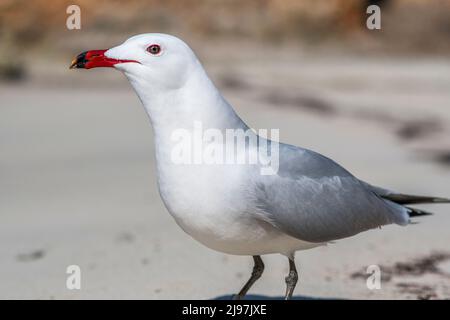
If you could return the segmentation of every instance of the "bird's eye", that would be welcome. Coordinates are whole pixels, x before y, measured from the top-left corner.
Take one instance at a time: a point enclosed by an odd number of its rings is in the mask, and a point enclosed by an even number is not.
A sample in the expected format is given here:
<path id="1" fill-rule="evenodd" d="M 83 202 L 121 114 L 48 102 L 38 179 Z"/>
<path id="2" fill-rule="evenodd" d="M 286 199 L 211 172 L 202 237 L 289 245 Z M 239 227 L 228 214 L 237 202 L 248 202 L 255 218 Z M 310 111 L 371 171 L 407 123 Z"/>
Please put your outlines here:
<path id="1" fill-rule="evenodd" d="M 156 55 L 160 53 L 161 52 L 161 48 L 160 46 L 156 44 L 151 44 L 153 45 L 150 45 L 147 49 L 148 52 L 154 55 Z"/>

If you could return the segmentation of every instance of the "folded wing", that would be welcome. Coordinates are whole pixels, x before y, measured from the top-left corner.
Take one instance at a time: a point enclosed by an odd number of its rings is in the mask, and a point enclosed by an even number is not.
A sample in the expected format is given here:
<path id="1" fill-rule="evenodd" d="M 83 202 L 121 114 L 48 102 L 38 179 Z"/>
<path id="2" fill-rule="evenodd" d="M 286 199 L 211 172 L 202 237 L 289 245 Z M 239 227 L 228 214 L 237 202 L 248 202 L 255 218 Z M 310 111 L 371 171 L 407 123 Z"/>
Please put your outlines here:
<path id="1" fill-rule="evenodd" d="M 317 153 L 304 149 L 282 144 L 280 148 L 280 163 L 278 175 L 260 176 L 255 178 L 255 188 L 254 193 L 258 210 L 264 213 L 266 220 L 287 234 L 302 240 L 312 242 L 326 242 L 351 236 L 366 230 L 393 223 L 404 225 L 408 224 L 409 220 L 408 209 L 392 201 L 382 198 L 367 185 L 359 180 L 333 161 Z"/>

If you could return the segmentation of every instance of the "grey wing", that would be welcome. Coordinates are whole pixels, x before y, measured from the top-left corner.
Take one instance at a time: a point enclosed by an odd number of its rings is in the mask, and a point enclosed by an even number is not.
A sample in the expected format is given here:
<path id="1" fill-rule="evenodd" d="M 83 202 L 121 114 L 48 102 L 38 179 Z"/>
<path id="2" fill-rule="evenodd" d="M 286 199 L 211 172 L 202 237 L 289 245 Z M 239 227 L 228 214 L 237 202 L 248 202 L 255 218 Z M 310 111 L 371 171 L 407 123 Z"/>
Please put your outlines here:
<path id="1" fill-rule="evenodd" d="M 366 230 L 393 223 L 402 224 L 407 224 L 409 220 L 406 208 L 381 198 L 363 183 L 333 161 L 315 152 L 280 143 L 280 157 L 278 174 L 256 177 L 253 190 L 257 208 L 273 225 L 289 235 L 302 240 L 312 242 L 325 242 L 351 236 Z"/>

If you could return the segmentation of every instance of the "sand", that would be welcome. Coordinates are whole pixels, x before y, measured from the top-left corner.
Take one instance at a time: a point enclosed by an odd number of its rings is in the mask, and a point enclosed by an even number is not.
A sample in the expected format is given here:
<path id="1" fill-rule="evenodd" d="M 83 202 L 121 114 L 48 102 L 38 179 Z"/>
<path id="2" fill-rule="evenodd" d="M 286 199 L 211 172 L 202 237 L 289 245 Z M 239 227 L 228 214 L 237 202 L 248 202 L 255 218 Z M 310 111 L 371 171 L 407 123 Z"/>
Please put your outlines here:
<path id="1" fill-rule="evenodd" d="M 70 71 L 62 64 L 49 71 L 43 66 L 36 66 L 29 81 L 19 84 L 0 84 L 0 169 L 0 298 L 17 299 L 212 299 L 229 296 L 238 291 L 250 274 L 252 258 L 227 255 L 205 248 L 179 229 L 162 204 L 156 186 L 152 131 L 140 103 L 124 78 L 111 70 Z M 205 62 L 212 77 L 241 116 L 254 128 L 279 128 L 282 141 L 310 148 L 334 159 L 360 178 L 377 185 L 411 193 L 450 196 L 450 167 L 444 154 L 450 150 L 450 61 L 443 59 L 391 59 L 310 57 L 297 53 L 286 54 L 276 61 L 249 53 L 240 59 L 214 55 Z M 450 205 L 428 205 L 421 208 L 433 211 L 435 215 L 415 220 L 421 223 L 405 227 L 389 226 L 340 241 L 325 247 L 296 253 L 301 279 L 295 292 L 296 298 L 383 299 L 450 298 L 450 231 Z M 282 255 L 263 256 L 267 270 L 250 292 L 253 298 L 274 298 L 283 296 L 287 261 Z M 366 285 L 366 267 L 379 264 L 382 272 L 381 290 L 369 290 Z M 74 264 L 81 267 L 81 290 L 68 290 L 66 268 Z M 283 90 L 282 96 L 274 94 L 279 87 Z"/>

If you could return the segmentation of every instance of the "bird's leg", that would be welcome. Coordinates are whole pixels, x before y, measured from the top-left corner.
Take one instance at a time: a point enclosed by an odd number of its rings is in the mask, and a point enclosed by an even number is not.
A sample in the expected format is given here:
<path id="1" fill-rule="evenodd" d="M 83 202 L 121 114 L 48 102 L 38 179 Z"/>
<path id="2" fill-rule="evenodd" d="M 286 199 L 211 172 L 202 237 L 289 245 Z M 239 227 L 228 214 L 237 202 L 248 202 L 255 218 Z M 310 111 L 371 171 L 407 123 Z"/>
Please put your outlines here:
<path id="1" fill-rule="evenodd" d="M 286 291 L 285 300 L 288 300 L 292 298 L 293 292 L 297 283 L 298 279 L 298 274 L 296 269 L 294 257 L 291 258 L 289 258 L 289 273 L 286 277 L 285 279 L 286 285 Z"/>
<path id="2" fill-rule="evenodd" d="M 254 264 L 253 270 L 250 278 L 243 287 L 238 294 L 233 297 L 234 300 L 239 300 L 243 298 L 251 287 L 261 276 L 264 270 L 264 264 L 260 256 L 256 255 L 257 256 L 253 256 Z"/>

